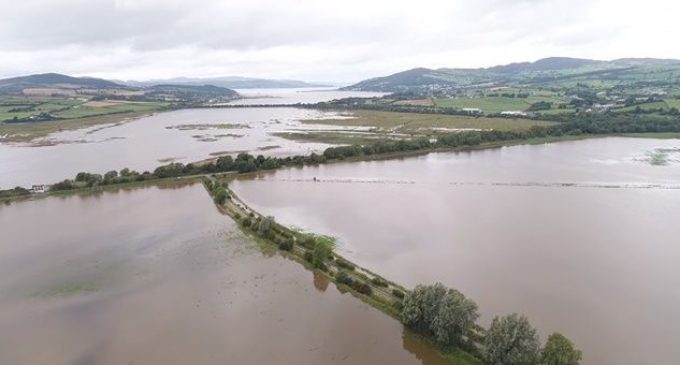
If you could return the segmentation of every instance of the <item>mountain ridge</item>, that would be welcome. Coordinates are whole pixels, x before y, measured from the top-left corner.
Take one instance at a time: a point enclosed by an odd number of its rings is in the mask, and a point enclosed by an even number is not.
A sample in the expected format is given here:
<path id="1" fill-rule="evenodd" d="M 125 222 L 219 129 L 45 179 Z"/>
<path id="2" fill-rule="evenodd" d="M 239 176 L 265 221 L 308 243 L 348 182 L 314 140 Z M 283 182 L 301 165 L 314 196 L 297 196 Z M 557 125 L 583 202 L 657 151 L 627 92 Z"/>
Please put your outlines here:
<path id="1" fill-rule="evenodd" d="M 483 68 L 442 68 L 434 69 L 419 67 L 384 76 L 367 79 L 343 88 L 349 90 L 394 92 L 412 91 L 422 89 L 461 88 L 488 83 L 496 84 L 500 86 L 519 84 L 544 83 L 559 79 L 584 77 L 588 75 L 601 74 L 611 78 L 613 73 L 640 72 L 660 67 L 675 68 L 680 68 L 680 60 L 647 58 L 623 58 L 607 61 L 565 57 L 549 57 L 530 62 L 519 62 Z"/>

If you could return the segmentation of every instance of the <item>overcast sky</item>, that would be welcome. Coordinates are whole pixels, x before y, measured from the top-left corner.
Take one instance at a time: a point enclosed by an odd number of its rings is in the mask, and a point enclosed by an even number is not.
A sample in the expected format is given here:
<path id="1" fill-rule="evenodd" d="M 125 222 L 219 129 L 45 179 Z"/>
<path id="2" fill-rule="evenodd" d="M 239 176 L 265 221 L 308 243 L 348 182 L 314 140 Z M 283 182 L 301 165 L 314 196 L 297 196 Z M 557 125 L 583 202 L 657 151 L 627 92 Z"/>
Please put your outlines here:
<path id="1" fill-rule="evenodd" d="M 385 1 L 365 0 L 238 0 L 0 0 L 0 77 L 43 72 L 55 72 L 120 79 L 148 79 L 181 76 L 202 77 L 236 75 L 256 77 L 348 82 L 388 74 L 415 67 L 480 67 L 557 56 L 609 59 L 628 57 L 680 58 L 680 26 L 680 2 L 673 0 L 454 0 Z"/>

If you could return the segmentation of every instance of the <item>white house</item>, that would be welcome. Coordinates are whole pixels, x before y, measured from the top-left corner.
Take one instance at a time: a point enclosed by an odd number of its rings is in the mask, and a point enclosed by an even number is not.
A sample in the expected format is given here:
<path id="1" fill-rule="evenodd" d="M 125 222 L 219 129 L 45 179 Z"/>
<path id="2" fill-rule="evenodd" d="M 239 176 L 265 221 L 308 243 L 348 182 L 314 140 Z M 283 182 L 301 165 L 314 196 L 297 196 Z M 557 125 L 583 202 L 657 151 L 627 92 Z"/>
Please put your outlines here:
<path id="1" fill-rule="evenodd" d="M 36 193 L 43 193 L 47 191 L 46 185 L 33 185 L 31 189 L 31 192 Z"/>
<path id="2" fill-rule="evenodd" d="M 499 114 L 507 116 L 527 116 L 527 113 L 526 113 L 522 111 L 503 111 Z"/>
<path id="3" fill-rule="evenodd" d="M 469 114 L 481 114 L 482 112 L 483 111 L 479 108 L 463 108 L 462 111 Z"/>

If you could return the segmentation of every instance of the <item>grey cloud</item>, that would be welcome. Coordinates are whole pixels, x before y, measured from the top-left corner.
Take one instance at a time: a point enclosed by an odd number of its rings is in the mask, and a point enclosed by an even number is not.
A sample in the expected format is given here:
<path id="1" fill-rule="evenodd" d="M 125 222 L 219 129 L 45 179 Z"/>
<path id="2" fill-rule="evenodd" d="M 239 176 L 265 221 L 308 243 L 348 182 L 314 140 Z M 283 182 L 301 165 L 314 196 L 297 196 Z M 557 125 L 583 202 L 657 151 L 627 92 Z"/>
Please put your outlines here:
<path id="1" fill-rule="evenodd" d="M 613 0 L 422 0 L 418 2 L 375 0 L 316 1 L 312 0 L 255 0 L 247 1 L 205 0 L 199 1 L 161 0 L 23 0 L 19 1 L 0 1 L 0 76 L 52 71 L 120 78 L 156 78 L 181 75 L 204 76 L 238 74 L 255 76 L 302 78 L 317 80 L 354 80 L 398 71 L 412 67 L 471 67 L 530 60 L 548 56 L 592 57 L 604 59 L 629 56 L 680 57 L 680 51 L 668 46 L 659 34 L 671 39 L 680 35 L 672 16 L 680 6 L 672 0 L 648 0 L 645 7 Z"/>

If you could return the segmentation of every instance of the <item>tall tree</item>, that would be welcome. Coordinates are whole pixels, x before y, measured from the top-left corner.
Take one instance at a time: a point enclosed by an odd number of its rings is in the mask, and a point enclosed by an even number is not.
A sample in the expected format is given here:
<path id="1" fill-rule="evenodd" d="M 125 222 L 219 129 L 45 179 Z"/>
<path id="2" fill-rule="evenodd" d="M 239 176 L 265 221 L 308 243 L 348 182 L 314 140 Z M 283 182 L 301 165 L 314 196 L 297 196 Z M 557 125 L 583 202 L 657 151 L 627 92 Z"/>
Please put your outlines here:
<path id="1" fill-rule="evenodd" d="M 541 353 L 540 364 L 543 365 L 578 365 L 582 357 L 582 352 L 576 349 L 571 341 L 560 333 L 554 333 L 549 336 Z"/>
<path id="2" fill-rule="evenodd" d="M 419 285 L 404 298 L 402 312 L 402 322 L 407 326 L 417 331 L 433 338 L 439 343 L 445 346 L 455 346 L 459 344 L 464 336 L 468 335 L 478 316 L 476 303 L 466 297 L 457 290 L 447 288 L 440 283 L 428 286 Z"/>
<path id="3" fill-rule="evenodd" d="M 537 363 L 540 346 L 539 339 L 536 331 L 530 324 L 526 317 L 515 313 L 502 317 L 495 317 L 486 335 L 485 342 L 485 356 L 489 365 L 532 365 Z"/>

